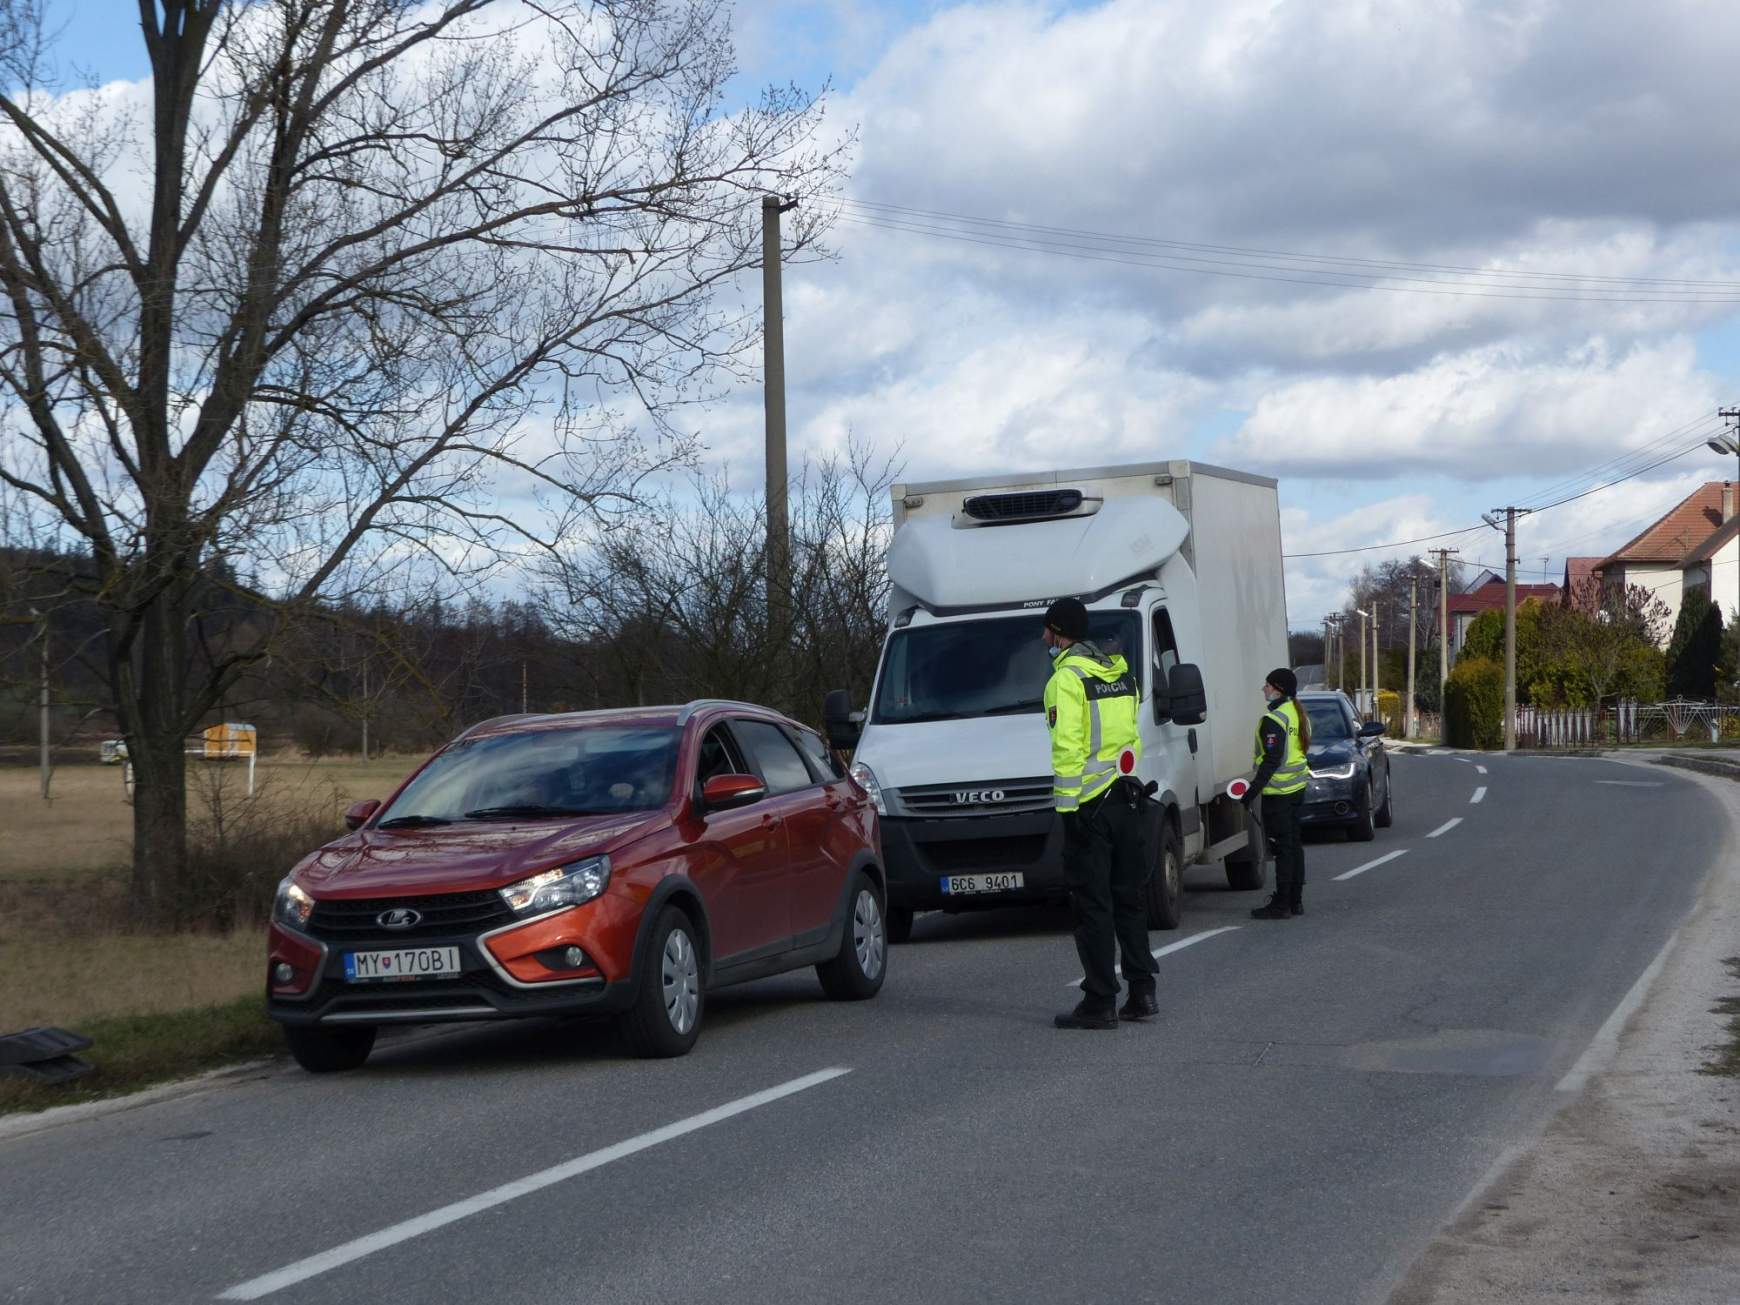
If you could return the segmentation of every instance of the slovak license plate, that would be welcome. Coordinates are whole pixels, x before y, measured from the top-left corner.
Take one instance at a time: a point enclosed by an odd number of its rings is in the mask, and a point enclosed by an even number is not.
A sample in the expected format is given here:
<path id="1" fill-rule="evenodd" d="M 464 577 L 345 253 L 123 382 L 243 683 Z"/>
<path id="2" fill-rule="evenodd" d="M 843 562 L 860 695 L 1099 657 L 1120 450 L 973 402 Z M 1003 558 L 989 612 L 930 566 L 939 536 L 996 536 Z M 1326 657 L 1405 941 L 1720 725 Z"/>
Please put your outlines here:
<path id="1" fill-rule="evenodd" d="M 999 872 L 963 875 L 945 876 L 941 878 L 941 890 L 944 895 L 961 895 L 1010 891 L 1022 888 L 1024 883 L 1023 874 L 1016 872 Z"/>
<path id="2" fill-rule="evenodd" d="M 344 953 L 345 978 L 350 982 L 385 981 L 459 977 L 461 970 L 459 949 L 455 947 L 425 947 Z"/>

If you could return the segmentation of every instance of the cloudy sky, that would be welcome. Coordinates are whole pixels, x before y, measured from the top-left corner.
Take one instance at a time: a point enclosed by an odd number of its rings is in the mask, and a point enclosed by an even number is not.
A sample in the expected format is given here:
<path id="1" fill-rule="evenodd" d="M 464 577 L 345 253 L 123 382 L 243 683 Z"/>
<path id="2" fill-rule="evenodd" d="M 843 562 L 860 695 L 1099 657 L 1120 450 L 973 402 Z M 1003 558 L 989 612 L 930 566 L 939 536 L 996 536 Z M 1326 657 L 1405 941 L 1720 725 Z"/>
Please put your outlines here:
<path id="1" fill-rule="evenodd" d="M 1184 456 L 1279 476 L 1288 552 L 1327 553 L 1460 530 L 1501 504 L 1545 505 L 1685 451 L 1618 485 L 1527 519 L 1519 532 L 1525 580 L 1562 569 L 1564 555 L 1609 552 L 1700 481 L 1734 475 L 1735 463 L 1702 447 L 1718 407 L 1740 403 L 1740 116 L 1734 109 L 1740 13 L 1729 0 L 1117 0 L 1096 4 L 753 0 L 738 7 L 743 82 L 833 83 L 832 124 L 858 130 L 859 146 L 831 261 L 790 270 L 786 287 L 790 428 L 795 453 L 840 449 L 850 433 L 903 454 L 908 479 Z M 86 63 L 103 78 L 141 76 L 144 55 L 121 0 L 79 0 L 54 7 Z M 751 386 L 700 420 L 712 460 L 745 484 L 760 477 L 761 395 Z M 1290 560 L 1290 618 L 1305 627 L 1339 603 L 1346 578 L 1362 564 L 1432 545 Z M 1445 540 L 1473 562 L 1503 564 L 1502 539 L 1486 530 Z"/>

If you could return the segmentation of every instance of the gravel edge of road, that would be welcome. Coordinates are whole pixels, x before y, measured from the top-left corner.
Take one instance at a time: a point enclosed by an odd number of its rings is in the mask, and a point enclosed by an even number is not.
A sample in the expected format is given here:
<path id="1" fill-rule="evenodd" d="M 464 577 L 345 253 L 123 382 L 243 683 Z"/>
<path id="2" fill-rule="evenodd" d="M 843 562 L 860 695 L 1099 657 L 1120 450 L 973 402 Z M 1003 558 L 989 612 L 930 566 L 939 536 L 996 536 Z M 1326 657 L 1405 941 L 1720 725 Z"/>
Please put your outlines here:
<path id="1" fill-rule="evenodd" d="M 1724 848 L 1691 913 L 1662 954 L 1660 970 L 1604 1055 L 1598 1042 L 1582 1063 L 1589 1076 L 1531 1143 L 1508 1153 L 1421 1255 L 1389 1298 L 1390 1305 L 1543 1305 L 1568 1301 L 1732 1305 L 1740 1264 L 1740 1081 L 1699 1072 L 1725 1030 L 1712 1005 L 1733 990 L 1721 961 L 1740 950 L 1740 783 L 1697 773 L 1685 776 L 1711 793 L 1729 818 Z M 1648 770 L 1646 760 L 1609 757 Z"/>

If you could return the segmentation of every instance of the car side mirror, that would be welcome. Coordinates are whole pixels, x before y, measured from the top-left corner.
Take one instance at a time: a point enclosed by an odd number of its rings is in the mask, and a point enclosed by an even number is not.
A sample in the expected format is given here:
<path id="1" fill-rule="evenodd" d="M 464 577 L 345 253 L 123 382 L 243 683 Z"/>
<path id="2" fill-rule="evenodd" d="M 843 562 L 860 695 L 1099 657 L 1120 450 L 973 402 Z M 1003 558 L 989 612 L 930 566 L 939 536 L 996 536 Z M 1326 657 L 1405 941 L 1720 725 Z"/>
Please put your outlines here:
<path id="1" fill-rule="evenodd" d="M 1151 695 L 1153 720 L 1157 724 L 1167 723 L 1171 718 L 1171 705 L 1169 683 L 1164 667 L 1156 663 L 1152 668 L 1153 682 Z"/>
<path id="2" fill-rule="evenodd" d="M 381 806 L 380 800 L 371 798 L 357 801 L 345 811 L 344 822 L 347 829 L 353 831 L 361 827 Z"/>
<path id="3" fill-rule="evenodd" d="M 714 776 L 705 781 L 702 788 L 702 804 L 707 811 L 722 810 L 750 805 L 763 799 L 767 793 L 765 783 L 755 776 L 742 774 L 726 774 Z"/>
<path id="4" fill-rule="evenodd" d="M 1358 737 L 1362 739 L 1373 738 L 1383 736 L 1387 731 L 1387 724 L 1381 720 L 1367 721 L 1361 726 Z"/>
<path id="5" fill-rule="evenodd" d="M 1172 668 L 1168 682 L 1170 715 L 1173 722 L 1180 725 L 1191 726 L 1204 723 L 1207 713 L 1207 696 L 1199 667 L 1189 663 L 1181 663 Z"/>
<path id="6" fill-rule="evenodd" d="M 860 740 L 863 728 L 861 720 L 853 720 L 848 690 L 838 689 L 827 692 L 824 699 L 823 714 L 826 736 L 831 747 L 843 752 L 851 752 Z"/>

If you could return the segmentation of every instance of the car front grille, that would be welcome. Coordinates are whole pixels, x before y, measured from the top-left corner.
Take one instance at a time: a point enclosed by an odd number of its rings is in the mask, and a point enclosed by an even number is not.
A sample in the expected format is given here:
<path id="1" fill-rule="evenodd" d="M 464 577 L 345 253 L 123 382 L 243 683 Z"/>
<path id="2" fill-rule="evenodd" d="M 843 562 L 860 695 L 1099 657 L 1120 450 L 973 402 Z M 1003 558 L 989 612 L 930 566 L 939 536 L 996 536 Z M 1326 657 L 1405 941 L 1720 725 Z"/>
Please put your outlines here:
<path id="1" fill-rule="evenodd" d="M 967 784 L 916 786 L 894 790 L 892 794 L 905 814 L 923 817 L 982 816 L 987 814 L 1025 812 L 1049 809 L 1053 801 L 1053 782 L 1050 776 Z"/>
<path id="2" fill-rule="evenodd" d="M 388 944 L 404 940 L 456 934 L 474 934 L 512 922 L 516 916 L 495 890 L 365 899 L 317 899 L 307 930 L 316 937 L 343 942 L 377 941 Z M 417 911 L 419 919 L 409 928 L 385 928 L 378 919 L 384 912 L 397 909 Z"/>

